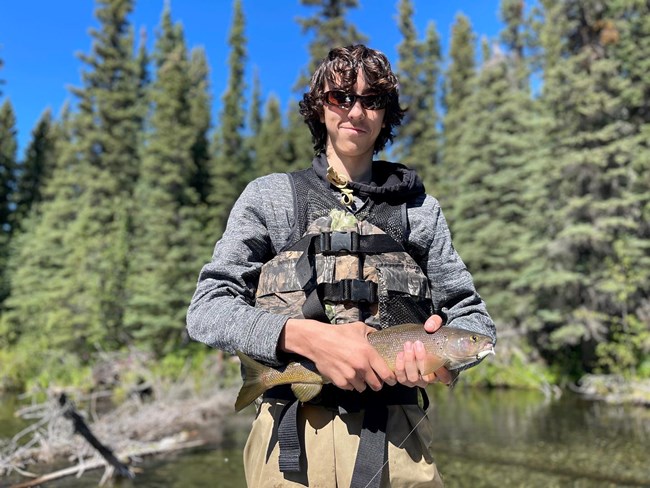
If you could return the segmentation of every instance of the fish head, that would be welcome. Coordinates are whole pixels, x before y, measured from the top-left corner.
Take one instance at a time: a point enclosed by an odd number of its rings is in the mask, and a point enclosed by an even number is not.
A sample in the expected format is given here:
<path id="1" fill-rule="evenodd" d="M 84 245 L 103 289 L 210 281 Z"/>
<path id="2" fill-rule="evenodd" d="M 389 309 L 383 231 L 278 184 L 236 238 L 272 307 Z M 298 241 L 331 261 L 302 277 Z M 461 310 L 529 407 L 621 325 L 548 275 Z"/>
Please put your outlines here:
<path id="1" fill-rule="evenodd" d="M 494 341 L 488 336 L 470 331 L 457 329 L 450 330 L 444 346 L 444 356 L 448 358 L 447 369 L 455 369 L 480 360 L 486 356 L 491 354 L 495 354 L 494 347 Z"/>

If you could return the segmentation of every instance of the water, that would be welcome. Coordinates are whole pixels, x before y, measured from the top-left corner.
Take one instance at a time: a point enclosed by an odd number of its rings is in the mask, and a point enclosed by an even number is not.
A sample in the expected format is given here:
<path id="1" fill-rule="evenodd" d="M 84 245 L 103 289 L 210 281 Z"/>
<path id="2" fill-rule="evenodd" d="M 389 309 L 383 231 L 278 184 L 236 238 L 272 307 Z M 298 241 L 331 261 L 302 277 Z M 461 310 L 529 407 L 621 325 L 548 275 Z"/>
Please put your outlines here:
<path id="1" fill-rule="evenodd" d="M 439 387 L 431 389 L 432 403 L 430 417 L 438 434 L 434 444 L 434 456 L 448 488 L 463 487 L 615 487 L 650 486 L 650 409 L 630 406 L 614 406 L 596 402 L 587 402 L 567 393 L 558 400 L 547 400 L 539 393 L 515 391 L 481 391 L 459 388 L 450 391 Z M 224 430 L 224 442 L 218 449 L 196 450 L 143 461 L 139 466 L 143 470 L 134 481 L 115 481 L 112 486 L 132 488 L 198 487 L 245 488 L 241 454 L 247 433 L 248 422 L 229 422 Z M 68 478 L 46 485 L 50 487 L 96 487 L 103 470 L 86 473 L 81 479 Z"/>

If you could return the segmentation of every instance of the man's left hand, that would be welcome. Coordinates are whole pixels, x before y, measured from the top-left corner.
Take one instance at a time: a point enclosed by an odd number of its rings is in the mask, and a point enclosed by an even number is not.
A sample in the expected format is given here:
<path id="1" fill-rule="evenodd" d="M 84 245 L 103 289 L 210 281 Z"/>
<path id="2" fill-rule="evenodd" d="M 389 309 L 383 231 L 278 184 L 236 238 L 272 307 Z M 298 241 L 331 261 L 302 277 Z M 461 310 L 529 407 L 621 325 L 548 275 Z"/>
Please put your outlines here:
<path id="1" fill-rule="evenodd" d="M 439 382 L 450 385 L 454 379 L 452 373 L 448 371 L 444 366 L 432 373 L 422 376 L 421 372 L 424 368 L 424 364 L 426 357 L 426 352 L 423 344 L 420 340 L 415 342 L 406 342 L 404 345 L 404 350 L 398 353 L 395 364 L 395 375 L 398 382 L 410 387 L 417 386 L 423 388 L 432 383 Z M 427 332 L 432 333 L 439 329 L 443 325 L 443 321 L 441 317 L 437 315 L 433 315 L 425 322 L 424 327 Z"/>

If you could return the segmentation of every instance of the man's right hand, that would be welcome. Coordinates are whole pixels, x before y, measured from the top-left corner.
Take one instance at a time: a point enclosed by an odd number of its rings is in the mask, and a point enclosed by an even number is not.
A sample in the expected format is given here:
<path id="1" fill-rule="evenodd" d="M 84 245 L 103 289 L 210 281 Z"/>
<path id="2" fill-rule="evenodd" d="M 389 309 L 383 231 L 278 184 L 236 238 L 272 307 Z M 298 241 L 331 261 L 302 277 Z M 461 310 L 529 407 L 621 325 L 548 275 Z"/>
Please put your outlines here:
<path id="1" fill-rule="evenodd" d="M 367 386 L 376 391 L 382 388 L 384 383 L 391 385 L 396 383 L 395 375 L 388 366 L 385 361 L 367 340 L 368 333 L 375 330 L 362 322 L 333 325 L 307 319 L 289 319 L 285 325 L 278 344 L 280 350 L 301 355 L 313 361 L 319 372 L 340 389 L 364 391 Z"/>

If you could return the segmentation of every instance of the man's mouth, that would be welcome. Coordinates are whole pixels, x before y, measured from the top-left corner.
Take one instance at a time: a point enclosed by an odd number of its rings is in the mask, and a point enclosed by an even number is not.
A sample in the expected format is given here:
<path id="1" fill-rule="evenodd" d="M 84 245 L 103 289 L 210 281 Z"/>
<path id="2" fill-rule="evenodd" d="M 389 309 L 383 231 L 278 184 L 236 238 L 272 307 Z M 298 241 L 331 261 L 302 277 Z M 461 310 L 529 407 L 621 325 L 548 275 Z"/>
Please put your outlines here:
<path id="1" fill-rule="evenodd" d="M 343 126 L 342 129 L 352 131 L 356 133 L 363 133 L 367 132 L 363 129 L 358 127 Z"/>

